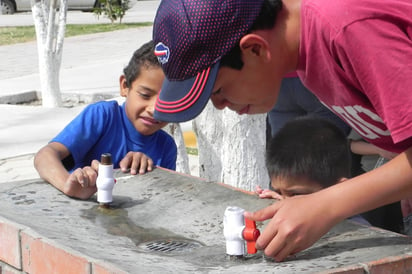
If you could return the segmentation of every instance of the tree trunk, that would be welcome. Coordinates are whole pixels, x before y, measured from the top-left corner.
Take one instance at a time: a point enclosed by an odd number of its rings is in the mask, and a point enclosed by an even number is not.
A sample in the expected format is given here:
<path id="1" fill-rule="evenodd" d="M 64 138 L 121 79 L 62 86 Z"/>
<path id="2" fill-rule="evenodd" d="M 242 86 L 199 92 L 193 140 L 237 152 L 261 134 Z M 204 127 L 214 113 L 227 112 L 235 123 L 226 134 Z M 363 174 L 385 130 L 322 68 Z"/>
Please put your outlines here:
<path id="1" fill-rule="evenodd" d="M 265 164 L 266 128 L 266 114 L 254 115 L 240 115 L 227 109 L 221 111 L 214 108 L 210 101 L 205 109 L 194 121 L 194 130 L 197 136 L 199 156 L 199 176 L 210 180 L 222 182 L 231 186 L 240 188 L 249 191 L 253 191 L 258 184 L 266 189 L 269 185 L 269 178 Z"/>
<path id="2" fill-rule="evenodd" d="M 32 12 L 36 33 L 39 61 L 39 69 L 41 89 L 42 103 L 43 107 L 58 107 L 62 106 L 62 101 L 59 80 L 63 45 L 65 32 L 67 12 L 67 0 L 60 0 L 60 4 L 58 10 L 58 17 L 56 17 L 57 9 L 57 0 L 53 0 L 47 1 L 43 0 L 31 0 L 32 8 Z"/>
<path id="3" fill-rule="evenodd" d="M 222 157 L 221 159 L 223 134 L 222 127 L 222 118 L 221 111 L 215 109 L 211 103 L 209 103 L 202 112 L 193 122 L 193 129 L 196 135 L 198 147 L 199 169 L 199 176 L 212 181 L 222 181 L 221 173 L 222 171 Z"/>
<path id="4" fill-rule="evenodd" d="M 173 137 L 177 146 L 178 155 L 177 156 L 176 167 L 176 171 L 182 173 L 188 174 L 190 175 L 189 159 L 187 154 L 186 147 L 184 141 L 183 134 L 179 123 L 170 123 L 163 129 L 167 132 Z"/>

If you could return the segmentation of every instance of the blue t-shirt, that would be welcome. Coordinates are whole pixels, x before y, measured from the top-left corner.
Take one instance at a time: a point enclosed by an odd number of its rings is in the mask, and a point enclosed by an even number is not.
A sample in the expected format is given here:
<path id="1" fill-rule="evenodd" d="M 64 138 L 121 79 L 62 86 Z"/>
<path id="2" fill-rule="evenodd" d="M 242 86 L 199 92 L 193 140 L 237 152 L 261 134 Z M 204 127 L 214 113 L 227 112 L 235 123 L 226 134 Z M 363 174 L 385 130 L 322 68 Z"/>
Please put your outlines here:
<path id="1" fill-rule="evenodd" d="M 177 148 L 173 138 L 163 130 L 159 130 L 150 136 L 144 136 L 137 131 L 127 117 L 124 108 L 124 103 L 121 107 L 116 101 L 103 101 L 89 105 L 58 134 L 51 142 L 58 142 L 66 146 L 70 152 L 74 162 L 74 167 L 71 168 L 72 171 L 80 167 L 89 166 L 93 159 L 100 160 L 101 154 L 106 153 L 111 153 L 114 168 L 119 168 L 119 164 L 126 154 L 131 151 L 144 153 L 152 159 L 155 165 L 174 170 L 176 169 Z"/>

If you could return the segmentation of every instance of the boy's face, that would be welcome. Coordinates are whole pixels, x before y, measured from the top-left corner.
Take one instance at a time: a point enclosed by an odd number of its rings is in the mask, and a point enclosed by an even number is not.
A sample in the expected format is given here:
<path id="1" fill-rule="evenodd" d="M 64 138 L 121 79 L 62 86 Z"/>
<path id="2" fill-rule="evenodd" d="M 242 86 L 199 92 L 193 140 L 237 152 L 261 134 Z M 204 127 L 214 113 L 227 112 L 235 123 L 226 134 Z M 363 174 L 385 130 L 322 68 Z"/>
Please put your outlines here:
<path id="1" fill-rule="evenodd" d="M 276 103 L 281 82 L 285 74 L 292 69 L 295 65 L 290 61 L 294 59 L 290 53 L 283 48 L 282 43 L 275 41 L 270 42 L 270 32 L 264 32 L 259 34 L 247 34 L 240 40 L 239 45 L 241 52 L 241 57 L 243 64 L 241 70 L 234 69 L 223 66 L 220 67 L 212 92 L 211 100 L 216 108 L 221 109 L 226 107 L 240 114 L 249 114 L 266 113 L 270 111 Z"/>
<path id="2" fill-rule="evenodd" d="M 275 177 L 271 177 L 271 183 L 272 189 L 279 194 L 284 198 L 291 197 L 297 195 L 301 195 L 310 194 L 318 191 L 322 189 L 322 186 L 314 182 L 307 179 L 287 178 Z"/>
<path id="3" fill-rule="evenodd" d="M 130 89 L 126 85 L 126 81 L 123 74 L 120 78 L 121 96 L 126 97 L 125 108 L 126 114 L 128 118 L 137 130 L 144 135 L 151 135 L 166 125 L 168 123 L 156 121 L 153 117 L 154 107 L 156 99 L 161 88 L 164 78 L 164 73 L 160 67 L 150 67 L 142 66 L 140 76 L 134 81 L 132 83 Z"/>
<path id="4" fill-rule="evenodd" d="M 240 114 L 250 114 L 267 113 L 273 108 L 277 100 L 278 92 L 282 78 L 283 77 L 276 77 L 273 72 L 269 73 L 263 69 L 263 70 L 249 66 L 245 65 L 241 70 L 232 69 L 227 67 L 222 67 L 220 68 L 215 82 L 211 99 L 214 105 L 218 109 L 223 109 L 226 107 Z"/>

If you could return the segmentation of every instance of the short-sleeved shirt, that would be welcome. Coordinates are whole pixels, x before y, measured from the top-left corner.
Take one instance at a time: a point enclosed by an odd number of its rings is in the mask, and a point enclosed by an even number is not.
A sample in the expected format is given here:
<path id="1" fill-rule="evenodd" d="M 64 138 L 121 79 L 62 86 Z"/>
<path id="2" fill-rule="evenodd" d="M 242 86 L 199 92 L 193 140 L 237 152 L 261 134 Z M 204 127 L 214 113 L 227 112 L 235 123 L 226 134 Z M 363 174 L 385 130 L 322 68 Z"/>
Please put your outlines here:
<path id="1" fill-rule="evenodd" d="M 412 146 L 412 6 L 412 2 L 408 0 L 341 0 L 337 1 L 323 0 L 303 0 L 301 8 L 301 32 L 299 60 L 297 72 L 306 87 L 314 93 L 326 106 L 343 119 L 367 141 L 387 150 L 395 152 L 401 152 Z"/>
<path id="2" fill-rule="evenodd" d="M 169 134 L 162 130 L 158 130 L 154 134 L 147 136 L 140 134 L 129 120 L 124 109 L 124 103 L 121 107 L 116 101 L 103 101 L 89 105 L 58 134 L 51 142 L 58 142 L 67 147 L 70 152 L 74 162 L 74 166 L 70 170 L 90 165 L 93 159 L 100 160 L 101 154 L 106 153 L 111 153 L 114 168 L 119 168 L 119 163 L 127 153 L 131 151 L 144 153 L 152 159 L 155 165 L 174 170 L 176 169 L 177 148 L 173 138 Z"/>

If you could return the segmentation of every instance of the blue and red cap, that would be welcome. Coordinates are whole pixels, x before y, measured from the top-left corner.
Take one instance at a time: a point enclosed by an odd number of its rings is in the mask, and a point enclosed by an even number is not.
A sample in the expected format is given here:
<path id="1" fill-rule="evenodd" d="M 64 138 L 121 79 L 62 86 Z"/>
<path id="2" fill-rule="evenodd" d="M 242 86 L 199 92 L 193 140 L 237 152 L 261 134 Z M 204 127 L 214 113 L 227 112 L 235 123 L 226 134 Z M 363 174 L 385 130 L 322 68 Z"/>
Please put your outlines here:
<path id="1" fill-rule="evenodd" d="M 155 45 L 155 53 L 166 75 L 162 88 L 155 105 L 154 118 L 161 121 L 170 122 L 183 122 L 193 119 L 201 113 L 210 98 L 219 67 L 220 59 L 233 48 L 252 26 L 260 12 L 263 0 L 162 0 L 158 8 L 153 27 L 153 38 Z"/>

